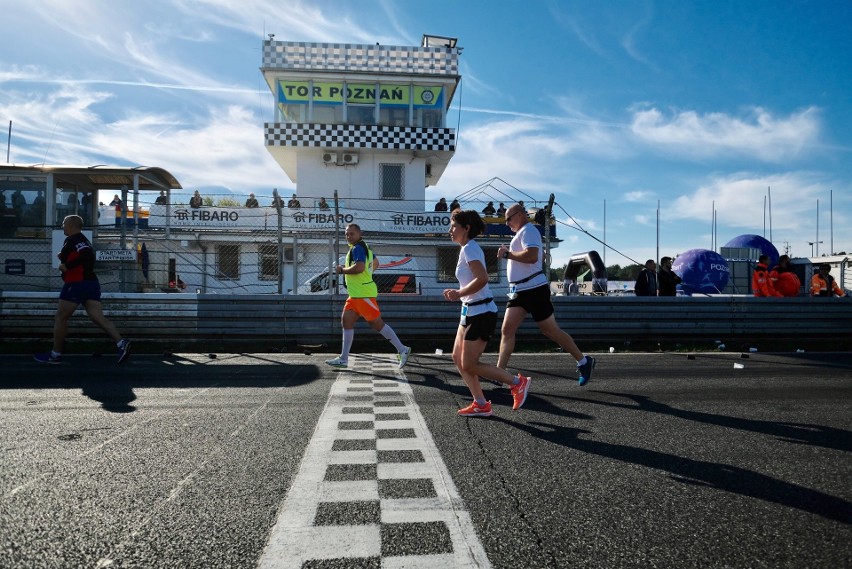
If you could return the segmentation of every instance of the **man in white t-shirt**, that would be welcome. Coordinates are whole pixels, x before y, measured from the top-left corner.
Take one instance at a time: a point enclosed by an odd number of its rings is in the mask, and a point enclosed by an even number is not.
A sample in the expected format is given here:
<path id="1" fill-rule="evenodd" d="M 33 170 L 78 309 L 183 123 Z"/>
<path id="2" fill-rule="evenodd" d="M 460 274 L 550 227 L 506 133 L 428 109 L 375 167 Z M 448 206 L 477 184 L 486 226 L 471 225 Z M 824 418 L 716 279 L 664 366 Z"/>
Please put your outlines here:
<path id="1" fill-rule="evenodd" d="M 529 222 L 525 208 L 519 204 L 514 204 L 506 212 L 506 224 L 515 235 L 508 246 L 502 244 L 498 251 L 499 258 L 507 259 L 507 276 L 509 283 L 509 299 L 502 326 L 498 367 L 506 369 L 515 346 L 515 337 L 518 328 L 529 312 L 532 316 L 542 333 L 557 343 L 564 351 L 569 353 L 576 359 L 580 386 L 585 385 L 590 379 L 597 360 L 593 357 L 584 355 L 579 349 L 571 336 L 559 328 L 554 316 L 548 279 L 542 268 L 543 250 L 541 235 L 536 227 Z"/>

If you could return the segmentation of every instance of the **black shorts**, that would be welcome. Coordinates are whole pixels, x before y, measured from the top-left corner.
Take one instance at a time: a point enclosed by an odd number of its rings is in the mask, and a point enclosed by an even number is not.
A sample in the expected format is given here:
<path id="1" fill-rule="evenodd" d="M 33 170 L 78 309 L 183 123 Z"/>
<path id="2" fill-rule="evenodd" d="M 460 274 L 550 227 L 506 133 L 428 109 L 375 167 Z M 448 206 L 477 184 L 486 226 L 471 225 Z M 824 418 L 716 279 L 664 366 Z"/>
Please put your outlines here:
<path id="1" fill-rule="evenodd" d="M 548 318 L 555 312 L 552 304 L 549 284 L 544 284 L 540 286 L 530 289 L 517 292 L 516 298 L 508 300 L 507 308 L 516 307 L 520 307 L 532 315 L 534 321 L 539 322 Z"/>
<path id="2" fill-rule="evenodd" d="M 496 327 L 497 319 L 497 312 L 486 312 L 473 316 L 468 316 L 466 320 L 464 340 L 471 341 L 482 340 L 486 342 L 490 340 Z"/>

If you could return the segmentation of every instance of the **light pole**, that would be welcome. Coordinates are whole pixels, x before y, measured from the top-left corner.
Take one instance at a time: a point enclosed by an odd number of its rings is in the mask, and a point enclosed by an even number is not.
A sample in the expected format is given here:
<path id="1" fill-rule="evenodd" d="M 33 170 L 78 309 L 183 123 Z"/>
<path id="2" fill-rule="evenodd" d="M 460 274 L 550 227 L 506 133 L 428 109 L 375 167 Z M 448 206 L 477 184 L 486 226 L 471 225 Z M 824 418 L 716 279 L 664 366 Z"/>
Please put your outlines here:
<path id="1" fill-rule="evenodd" d="M 808 242 L 812 249 L 812 255 L 810 256 L 814 257 L 814 245 L 822 244 L 824 242 L 822 241 L 816 241 L 812 242 Z"/>

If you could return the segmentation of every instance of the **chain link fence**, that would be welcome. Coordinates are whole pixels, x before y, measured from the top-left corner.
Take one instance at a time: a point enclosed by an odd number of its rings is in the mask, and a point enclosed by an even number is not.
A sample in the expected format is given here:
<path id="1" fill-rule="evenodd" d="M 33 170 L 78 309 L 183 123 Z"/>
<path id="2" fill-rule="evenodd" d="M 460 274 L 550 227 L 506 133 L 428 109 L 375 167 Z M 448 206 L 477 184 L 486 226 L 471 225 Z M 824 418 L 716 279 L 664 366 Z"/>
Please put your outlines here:
<path id="1" fill-rule="evenodd" d="M 95 268 L 104 292 L 156 292 L 222 294 L 332 294 L 341 290 L 334 267 L 349 249 L 342 232 L 353 216 L 349 212 L 386 218 L 426 217 L 426 224 L 450 215 L 445 212 L 423 212 L 423 203 L 352 198 L 336 204 L 333 199 L 292 197 L 269 195 L 202 195 L 198 194 L 166 204 L 166 194 L 142 193 L 131 203 L 102 203 L 73 211 L 54 212 L 58 224 L 41 226 L 31 222 L 2 240 L 0 290 L 41 292 L 58 291 L 62 285 L 56 256 L 65 238 L 58 226 L 65 214 L 78 213 L 85 219 L 84 233 L 91 239 L 99 257 Z M 446 233 L 446 226 L 438 225 L 433 234 L 365 229 L 364 236 L 383 266 L 374 274 L 381 293 L 440 294 L 444 289 L 458 286 L 454 274 L 459 250 Z M 477 238 L 484 251 L 493 289 L 500 286 L 502 269 L 495 251 L 508 236 L 496 235 Z M 307 232 L 293 227 L 293 220 L 313 224 Z M 335 223 L 335 205 L 340 207 L 340 217 Z M 399 211 L 388 211 L 389 205 L 399 207 Z"/>

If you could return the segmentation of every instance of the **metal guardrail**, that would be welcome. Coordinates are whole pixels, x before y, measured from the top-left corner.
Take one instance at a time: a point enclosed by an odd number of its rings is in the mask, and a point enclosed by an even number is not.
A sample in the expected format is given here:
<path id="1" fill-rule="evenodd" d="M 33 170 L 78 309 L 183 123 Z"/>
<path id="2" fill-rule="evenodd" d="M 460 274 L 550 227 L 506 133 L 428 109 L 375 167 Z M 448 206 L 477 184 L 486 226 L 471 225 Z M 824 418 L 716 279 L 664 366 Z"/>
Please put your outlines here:
<path id="1" fill-rule="evenodd" d="M 842 343 L 852 348 L 852 300 L 827 298 L 665 297 L 553 297 L 556 317 L 562 328 L 578 340 L 647 341 L 659 340 L 687 342 L 717 338 L 783 338 Z M 339 318 L 345 296 L 327 296 L 145 294 L 105 293 L 103 299 L 105 313 L 126 336 L 139 340 L 180 339 L 188 341 L 211 339 L 309 343 L 338 342 L 340 333 Z M 436 296 L 379 297 L 383 317 L 403 340 L 428 340 L 453 338 L 457 327 L 459 306 Z M 58 293 L 0 292 L 0 339 L 48 339 L 52 336 L 53 320 Z M 89 323 L 81 309 L 70 322 L 69 337 L 103 339 L 102 331 Z M 534 322 L 529 317 L 519 329 L 518 339 L 541 337 Z M 366 324 L 359 322 L 359 329 L 367 330 Z"/>

